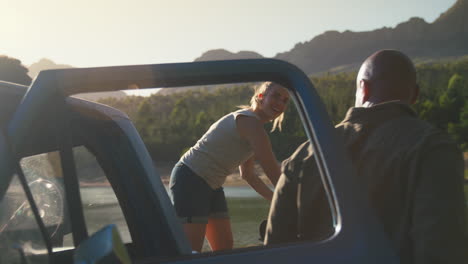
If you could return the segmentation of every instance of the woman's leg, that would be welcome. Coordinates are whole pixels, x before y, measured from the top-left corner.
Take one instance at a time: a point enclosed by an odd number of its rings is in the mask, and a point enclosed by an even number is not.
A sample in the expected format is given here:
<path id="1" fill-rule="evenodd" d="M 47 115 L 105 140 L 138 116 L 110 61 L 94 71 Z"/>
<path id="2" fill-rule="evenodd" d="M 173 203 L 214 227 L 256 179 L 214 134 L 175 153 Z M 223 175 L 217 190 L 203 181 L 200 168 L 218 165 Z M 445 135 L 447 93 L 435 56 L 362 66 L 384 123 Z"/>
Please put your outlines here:
<path id="1" fill-rule="evenodd" d="M 213 251 L 224 250 L 233 248 L 233 237 L 231 228 L 230 219 L 228 218 L 209 218 L 206 227 L 206 237 Z"/>
<path id="2" fill-rule="evenodd" d="M 227 204 L 223 188 L 222 187 L 213 191 L 213 194 L 211 202 L 211 212 L 208 218 L 208 222 L 205 235 L 213 251 L 224 250 L 233 248 L 233 238 L 230 220 L 228 212 Z"/>
<path id="3" fill-rule="evenodd" d="M 180 221 L 183 223 L 183 228 L 188 240 L 192 246 L 192 250 L 200 252 L 202 248 L 210 209 L 210 201 L 213 190 L 208 186 L 206 182 L 198 176 L 189 168 L 179 161 L 174 168 L 171 175 L 170 190 L 173 204 Z"/>
<path id="4" fill-rule="evenodd" d="M 186 223 L 182 225 L 184 226 L 183 227 L 186 235 L 191 245 L 192 249 L 198 252 L 201 252 L 204 240 L 206 227 L 207 225 L 203 223 Z"/>

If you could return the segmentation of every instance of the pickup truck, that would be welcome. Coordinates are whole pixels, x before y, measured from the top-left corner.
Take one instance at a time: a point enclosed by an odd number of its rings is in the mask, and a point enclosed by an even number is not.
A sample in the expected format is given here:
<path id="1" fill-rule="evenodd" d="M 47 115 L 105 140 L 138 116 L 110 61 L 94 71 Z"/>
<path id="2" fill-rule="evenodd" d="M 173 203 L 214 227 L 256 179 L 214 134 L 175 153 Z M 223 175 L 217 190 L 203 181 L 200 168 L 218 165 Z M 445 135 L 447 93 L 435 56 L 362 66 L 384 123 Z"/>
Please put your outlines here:
<path id="1" fill-rule="evenodd" d="M 79 68 L 42 71 L 29 87 L 0 81 L 0 118 L 2 129 L 0 133 L 0 263 L 245 263 L 399 263 L 381 228 L 371 211 L 363 191 L 353 179 L 351 164 L 344 151 L 342 139 L 336 135 L 325 108 L 308 77 L 294 65 L 274 59 L 256 59 L 91 68 Z M 125 114 L 113 108 L 73 97 L 80 93 L 115 91 L 136 84 L 139 88 L 172 87 L 253 82 L 274 81 L 288 88 L 309 139 L 312 143 L 333 214 L 334 234 L 324 241 L 293 243 L 275 246 L 254 246 L 219 252 L 195 253 L 191 250 L 154 163 L 135 127 Z M 81 162 L 76 159 L 78 152 L 85 152 L 96 161 L 114 192 L 125 221 L 119 224 L 108 218 L 108 224 L 116 224 L 91 235 L 95 230 L 82 206 L 87 194 L 80 189 L 78 168 Z M 127 234 L 128 239 L 120 240 L 115 229 Z M 93 217 L 107 217 L 98 214 Z"/>

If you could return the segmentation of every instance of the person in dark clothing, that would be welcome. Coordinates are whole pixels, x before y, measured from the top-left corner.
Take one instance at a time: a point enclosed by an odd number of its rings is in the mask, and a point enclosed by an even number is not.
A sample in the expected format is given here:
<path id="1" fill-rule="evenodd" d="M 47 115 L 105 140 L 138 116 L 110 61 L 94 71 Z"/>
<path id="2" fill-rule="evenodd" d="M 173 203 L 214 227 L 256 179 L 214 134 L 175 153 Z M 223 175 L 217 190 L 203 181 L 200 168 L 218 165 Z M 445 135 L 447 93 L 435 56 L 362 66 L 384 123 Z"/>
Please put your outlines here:
<path id="1" fill-rule="evenodd" d="M 355 107 L 350 108 L 344 120 L 335 129 L 344 137 L 347 150 L 355 169 L 358 182 L 366 185 L 370 203 L 393 247 L 402 263 L 468 263 L 467 255 L 468 251 L 465 212 L 466 207 L 463 191 L 463 161 L 461 153 L 454 142 L 446 135 L 428 123 L 419 119 L 409 105 L 415 103 L 419 90 L 416 81 L 416 72 L 413 64 L 409 58 L 401 52 L 393 50 L 382 50 L 375 53 L 365 60 L 358 74 Z M 265 245 L 304 240 L 322 240 L 330 236 L 335 232 L 332 222 L 331 212 L 321 180 L 310 142 L 306 142 L 288 159 L 283 162 L 283 169 L 274 194 L 268 220 Z M 302 207 L 300 236 L 298 234 L 298 222 L 297 209 L 298 199 Z M 297 198 L 298 182 L 301 183 L 301 197 Z"/>

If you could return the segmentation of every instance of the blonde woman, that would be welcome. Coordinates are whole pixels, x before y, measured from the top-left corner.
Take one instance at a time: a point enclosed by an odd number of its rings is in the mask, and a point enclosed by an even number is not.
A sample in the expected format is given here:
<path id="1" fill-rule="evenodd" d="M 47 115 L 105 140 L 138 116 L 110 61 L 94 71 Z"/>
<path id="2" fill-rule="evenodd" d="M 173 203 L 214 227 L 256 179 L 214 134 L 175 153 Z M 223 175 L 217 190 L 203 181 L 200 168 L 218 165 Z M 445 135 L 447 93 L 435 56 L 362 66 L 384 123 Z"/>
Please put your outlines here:
<path id="1" fill-rule="evenodd" d="M 258 193 L 266 199 L 271 201 L 273 192 L 254 172 L 254 161 L 257 160 L 270 181 L 275 185 L 280 175 L 280 168 L 272 149 L 269 138 L 264 128 L 265 123 L 273 121 L 273 131 L 277 126 L 281 130 L 281 121 L 290 98 L 287 89 L 277 84 L 270 82 L 265 82 L 257 88 L 251 100 L 251 105 L 226 115 L 213 124 L 195 145 L 186 152 L 173 169 L 171 177 L 170 188 L 175 209 L 184 226 L 184 230 L 191 244 L 193 250 L 200 252 L 203 245 L 204 237 L 206 237 L 213 251 L 228 249 L 233 249 L 233 240 L 231 226 L 225 196 L 222 186 L 227 176 L 239 167 L 241 177 Z"/>

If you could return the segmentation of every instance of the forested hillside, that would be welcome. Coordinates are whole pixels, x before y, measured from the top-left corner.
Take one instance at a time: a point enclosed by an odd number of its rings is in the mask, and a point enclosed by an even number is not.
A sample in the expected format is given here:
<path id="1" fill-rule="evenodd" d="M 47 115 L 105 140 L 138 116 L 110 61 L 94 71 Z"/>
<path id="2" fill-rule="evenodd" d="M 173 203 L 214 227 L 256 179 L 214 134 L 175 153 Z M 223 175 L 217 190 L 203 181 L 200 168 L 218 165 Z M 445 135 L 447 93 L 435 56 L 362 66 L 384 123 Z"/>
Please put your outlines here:
<path id="1" fill-rule="evenodd" d="M 167 95 L 154 95 L 150 97 L 129 97 L 122 100 L 108 99 L 100 102 L 113 106 L 126 112 L 134 122 L 154 159 L 160 161 L 174 161 L 204 133 L 212 123 L 222 116 L 234 110 L 240 105 L 247 104 L 252 93 L 252 85 L 245 84 L 227 88 L 217 89 L 213 92 L 197 90 Z M 468 151 L 468 58 L 453 62 L 426 64 L 417 66 L 421 93 L 420 99 L 414 108 L 421 117 L 449 133 L 458 143 L 464 151 Z M 331 120 L 336 124 L 343 118 L 348 108 L 354 104 L 355 82 L 356 73 L 339 73 L 310 78 L 327 107 Z M 285 159 L 302 142 L 306 139 L 301 122 L 292 103 L 287 110 L 282 132 L 276 131 L 271 134 L 272 144 L 279 159 Z"/>

